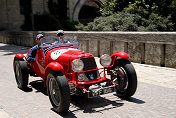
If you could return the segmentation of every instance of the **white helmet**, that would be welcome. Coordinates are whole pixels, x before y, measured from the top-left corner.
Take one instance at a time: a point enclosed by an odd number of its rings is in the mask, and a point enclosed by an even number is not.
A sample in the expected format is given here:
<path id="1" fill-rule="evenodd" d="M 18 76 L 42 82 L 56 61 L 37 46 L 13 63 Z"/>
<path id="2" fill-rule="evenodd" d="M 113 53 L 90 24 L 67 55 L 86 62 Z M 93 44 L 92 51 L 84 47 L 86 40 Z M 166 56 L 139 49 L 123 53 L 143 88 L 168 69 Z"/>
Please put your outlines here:
<path id="1" fill-rule="evenodd" d="M 43 34 L 38 34 L 36 37 L 36 39 L 40 39 L 40 38 L 44 37 Z"/>
<path id="2" fill-rule="evenodd" d="M 62 30 L 58 30 L 56 35 L 58 36 L 62 35 L 63 36 L 64 35 L 64 31 Z"/>

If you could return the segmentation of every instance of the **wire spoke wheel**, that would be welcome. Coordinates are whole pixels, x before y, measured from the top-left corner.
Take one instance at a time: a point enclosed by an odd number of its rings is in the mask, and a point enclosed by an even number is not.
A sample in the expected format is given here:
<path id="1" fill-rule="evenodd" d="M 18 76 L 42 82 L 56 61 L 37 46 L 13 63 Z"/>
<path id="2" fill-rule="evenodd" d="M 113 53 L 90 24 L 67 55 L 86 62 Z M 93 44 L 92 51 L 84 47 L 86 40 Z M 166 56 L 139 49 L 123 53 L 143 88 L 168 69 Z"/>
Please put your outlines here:
<path id="1" fill-rule="evenodd" d="M 59 106 L 60 98 L 60 92 L 59 87 L 55 79 L 53 78 L 51 78 L 49 82 L 49 89 L 51 97 L 52 100 L 55 106 Z"/>
<path id="2" fill-rule="evenodd" d="M 52 71 L 48 74 L 47 79 L 47 90 L 49 98 L 54 110 L 57 112 L 61 113 L 64 112 L 68 111 L 70 104 L 71 99 L 70 96 L 70 91 L 69 86 L 67 80 L 65 76 L 62 72 L 56 72 Z"/>
<path id="3" fill-rule="evenodd" d="M 123 92 L 127 89 L 128 85 L 128 76 L 124 68 L 122 67 L 117 66 L 113 71 L 113 75 L 112 75 L 114 82 L 118 84 L 119 85 L 115 88 L 120 92 Z"/>
<path id="4" fill-rule="evenodd" d="M 116 91 L 118 97 L 126 99 L 127 98 L 131 97 L 135 92 L 137 88 L 137 79 L 136 72 L 133 66 L 129 60 L 125 59 L 117 59 L 113 68 L 112 69 L 112 73 L 111 78 L 116 84 L 117 82 Z"/>

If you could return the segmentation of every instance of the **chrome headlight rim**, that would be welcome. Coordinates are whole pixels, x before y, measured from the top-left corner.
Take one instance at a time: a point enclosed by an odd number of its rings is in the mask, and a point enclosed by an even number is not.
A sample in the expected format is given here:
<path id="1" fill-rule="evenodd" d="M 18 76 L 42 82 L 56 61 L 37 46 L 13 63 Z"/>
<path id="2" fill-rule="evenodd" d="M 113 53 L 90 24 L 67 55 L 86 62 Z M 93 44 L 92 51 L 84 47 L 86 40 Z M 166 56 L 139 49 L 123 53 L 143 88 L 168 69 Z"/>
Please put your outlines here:
<path id="1" fill-rule="evenodd" d="M 83 70 L 84 66 L 84 64 L 82 60 L 78 59 L 74 59 L 72 62 L 72 70 L 75 72 L 81 72 Z"/>
<path id="2" fill-rule="evenodd" d="M 104 67 L 109 67 L 111 65 L 112 61 L 111 57 L 109 57 L 111 56 L 107 54 L 103 54 L 100 58 L 100 64 Z"/>

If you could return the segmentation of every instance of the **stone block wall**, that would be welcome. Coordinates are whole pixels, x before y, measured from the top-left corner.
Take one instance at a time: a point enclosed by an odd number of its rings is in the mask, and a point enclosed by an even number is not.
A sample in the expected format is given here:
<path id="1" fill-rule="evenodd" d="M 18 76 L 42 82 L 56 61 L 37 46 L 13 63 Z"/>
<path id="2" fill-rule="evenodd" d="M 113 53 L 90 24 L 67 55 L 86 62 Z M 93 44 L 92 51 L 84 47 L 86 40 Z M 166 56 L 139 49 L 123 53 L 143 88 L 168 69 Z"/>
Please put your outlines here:
<path id="1" fill-rule="evenodd" d="M 66 31 L 65 34 L 68 35 L 78 34 L 79 46 L 80 49 L 93 54 L 95 56 L 99 57 L 103 54 L 105 54 L 105 53 L 110 55 L 114 53 L 114 52 L 121 51 L 128 53 L 132 62 L 155 65 L 160 66 L 164 66 L 174 68 L 176 68 L 176 32 L 74 32 Z M 28 46 L 33 46 L 35 43 L 35 37 L 38 33 L 42 33 L 46 36 L 55 36 L 56 32 L 57 31 L 52 31 L 50 32 L 0 32 L 0 42 L 3 43 L 19 45 Z"/>
<path id="2" fill-rule="evenodd" d="M 19 31 L 21 30 L 20 27 L 24 22 L 24 15 L 20 14 L 20 5 L 19 0 L 1 0 L 0 3 L 0 18 L 1 16 L 0 21 L 0 30 L 14 30 Z"/>

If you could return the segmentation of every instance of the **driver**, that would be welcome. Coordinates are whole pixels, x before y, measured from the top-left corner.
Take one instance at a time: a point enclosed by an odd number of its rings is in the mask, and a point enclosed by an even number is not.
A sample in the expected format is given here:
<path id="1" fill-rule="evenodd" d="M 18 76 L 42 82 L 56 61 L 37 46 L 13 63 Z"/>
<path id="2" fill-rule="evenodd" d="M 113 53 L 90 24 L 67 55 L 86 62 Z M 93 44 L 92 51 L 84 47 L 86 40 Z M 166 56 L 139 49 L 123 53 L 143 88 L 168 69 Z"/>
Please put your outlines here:
<path id="1" fill-rule="evenodd" d="M 35 57 L 37 52 L 38 51 L 41 44 L 40 38 L 41 39 L 44 37 L 43 34 L 38 34 L 36 37 L 35 42 L 36 40 L 37 45 L 36 45 L 31 48 L 27 58 L 27 60 L 29 63 L 33 63 L 35 61 Z"/>

